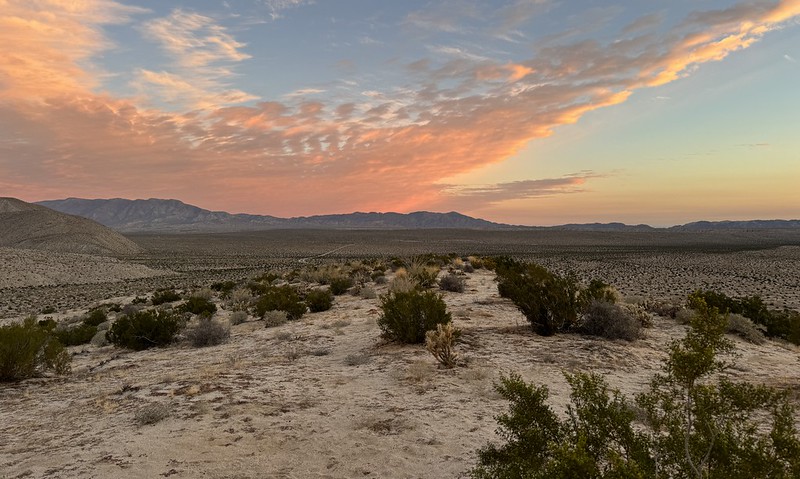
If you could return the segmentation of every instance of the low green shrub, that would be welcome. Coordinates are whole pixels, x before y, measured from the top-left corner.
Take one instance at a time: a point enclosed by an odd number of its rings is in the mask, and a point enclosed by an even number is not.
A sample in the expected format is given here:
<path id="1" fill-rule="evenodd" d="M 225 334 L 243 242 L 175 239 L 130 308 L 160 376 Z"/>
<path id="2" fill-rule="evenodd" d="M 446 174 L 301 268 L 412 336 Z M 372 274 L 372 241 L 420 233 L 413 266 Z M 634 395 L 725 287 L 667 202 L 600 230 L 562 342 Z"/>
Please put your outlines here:
<path id="1" fill-rule="evenodd" d="M 354 285 L 354 282 L 352 278 L 347 276 L 335 276 L 330 278 L 329 282 L 330 286 L 330 290 L 332 294 L 337 296 L 346 293 L 348 289 Z"/>
<path id="2" fill-rule="evenodd" d="M 211 316 L 217 311 L 217 306 L 208 299 L 202 297 L 192 296 L 184 304 L 179 307 L 180 311 L 185 311 L 193 314 Z"/>
<path id="3" fill-rule="evenodd" d="M 41 375 L 46 371 L 52 370 L 57 374 L 68 374 L 70 370 L 70 357 L 60 342 L 54 338 L 50 327 L 39 327 L 34 316 L 26 318 L 21 324 L 12 324 L 0 326 L 0 382 L 12 382 Z"/>
<path id="4" fill-rule="evenodd" d="M 183 318 L 171 310 L 142 310 L 132 314 L 123 316 L 115 321 L 107 333 L 107 338 L 109 342 L 117 346 L 135 350 L 143 350 L 148 348 L 168 345 L 174 341 L 176 335 L 184 324 Z"/>
<path id="5" fill-rule="evenodd" d="M 163 290 L 159 290 L 153 293 L 151 301 L 153 305 L 159 305 L 174 302 L 180 300 L 181 296 L 173 289 L 167 289 Z"/>
<path id="6" fill-rule="evenodd" d="M 431 291 L 420 292 L 413 290 L 405 292 L 390 292 L 381 298 L 381 306 L 382 314 L 378 320 L 378 324 L 385 336 L 403 343 L 424 343 L 426 331 L 435 330 L 438 324 L 444 324 L 451 321 L 451 315 L 447 310 L 446 305 L 439 295 Z"/>
<path id="7" fill-rule="evenodd" d="M 330 290 L 324 289 L 316 289 L 310 291 L 306 294 L 305 301 L 309 309 L 312 313 L 326 311 L 332 307 L 333 301 L 333 295 Z"/>
<path id="8" fill-rule="evenodd" d="M 296 320 L 301 318 L 306 311 L 307 307 L 293 288 L 287 285 L 282 286 L 270 286 L 257 300 L 254 307 L 255 316 L 263 318 L 268 311 L 286 311 L 288 320 Z"/>
<path id="9" fill-rule="evenodd" d="M 85 323 L 74 327 L 67 327 L 62 329 L 58 328 L 54 329 L 53 333 L 56 339 L 64 346 L 75 346 L 89 343 L 97 332 L 97 326 L 93 326 Z"/>
<path id="10" fill-rule="evenodd" d="M 99 308 L 90 311 L 87 316 L 83 320 L 83 324 L 96 327 L 108 320 L 107 314 L 103 308 Z"/>

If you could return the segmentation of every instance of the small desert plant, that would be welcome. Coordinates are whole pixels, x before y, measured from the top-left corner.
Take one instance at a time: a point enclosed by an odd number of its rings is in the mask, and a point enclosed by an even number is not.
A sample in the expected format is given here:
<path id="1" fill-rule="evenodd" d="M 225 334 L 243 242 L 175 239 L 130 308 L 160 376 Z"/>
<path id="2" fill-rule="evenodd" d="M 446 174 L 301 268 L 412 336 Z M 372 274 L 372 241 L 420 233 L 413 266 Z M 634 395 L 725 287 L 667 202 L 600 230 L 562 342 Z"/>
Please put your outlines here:
<path id="1" fill-rule="evenodd" d="M 762 330 L 763 326 L 760 327 L 755 325 L 751 320 L 739 314 L 728 314 L 728 323 L 726 333 L 735 334 L 741 337 L 750 343 L 761 344 L 766 341 Z"/>
<path id="2" fill-rule="evenodd" d="M 593 336 L 599 336 L 608 339 L 623 339 L 627 341 L 632 341 L 640 337 L 642 325 L 640 321 L 631 315 L 622 307 L 616 304 L 600 300 L 592 299 L 575 328 L 577 332 Z"/>
<path id="3" fill-rule="evenodd" d="M 202 347 L 218 345 L 226 341 L 230 336 L 230 328 L 206 316 L 199 316 L 198 323 L 191 328 L 186 333 L 187 339 L 196 347 Z"/>
<path id="4" fill-rule="evenodd" d="M 181 299 L 181 296 L 173 289 L 165 289 L 163 290 L 158 290 L 152 294 L 151 301 L 154 306 L 177 301 Z"/>
<path id="5" fill-rule="evenodd" d="M 456 366 L 458 358 L 458 354 L 454 351 L 457 329 L 452 325 L 452 321 L 444 324 L 437 324 L 436 331 L 426 331 L 426 348 L 437 360 L 440 364 L 446 368 L 452 368 Z"/>
<path id="6" fill-rule="evenodd" d="M 437 325 L 450 322 L 451 317 L 441 296 L 431 291 L 422 292 L 414 291 L 406 292 L 391 292 L 381 298 L 382 315 L 378 318 L 378 324 L 385 336 L 403 343 L 421 343 L 425 341 L 425 335 L 427 331 L 435 329 Z"/>
<path id="7" fill-rule="evenodd" d="M 267 311 L 285 311 L 288 320 L 296 320 L 301 318 L 306 311 L 307 307 L 293 288 L 287 285 L 281 286 L 272 286 L 266 289 L 263 295 L 256 300 L 255 307 L 255 315 L 263 319 Z"/>
<path id="8" fill-rule="evenodd" d="M 193 314 L 211 316 L 217 311 L 216 305 L 206 298 L 197 296 L 192 296 L 182 305 L 181 305 L 179 309 Z"/>
<path id="9" fill-rule="evenodd" d="M 427 289 L 435 286 L 440 269 L 440 267 L 427 264 L 427 263 L 420 259 L 415 259 L 407 266 L 408 276 L 416 282 L 422 289 Z"/>
<path id="10" fill-rule="evenodd" d="M 104 308 L 100 308 L 90 311 L 88 314 L 83 320 L 83 324 L 90 326 L 98 326 L 103 323 L 107 321 L 107 315 Z"/>
<path id="11" fill-rule="evenodd" d="M 463 275 L 455 274 L 449 274 L 442 277 L 439 281 L 439 286 L 441 290 L 453 292 L 464 293 L 466 281 Z"/>
<path id="12" fill-rule="evenodd" d="M 246 311 L 234 311 L 230 316 L 230 324 L 235 325 L 244 323 L 248 319 L 248 315 Z"/>
<path id="13" fill-rule="evenodd" d="M 266 328 L 279 326 L 285 324 L 287 321 L 287 314 L 285 311 L 275 310 L 266 311 L 263 317 Z"/>
<path id="14" fill-rule="evenodd" d="M 194 291 L 190 296 L 196 298 L 201 298 L 206 300 L 211 301 L 213 297 L 213 290 L 207 287 L 203 287 L 198 290 Z"/>
<path id="15" fill-rule="evenodd" d="M 599 279 L 593 279 L 586 288 L 580 291 L 578 299 L 579 304 L 585 308 L 589 306 L 593 301 L 597 301 L 614 304 L 619 300 L 619 293 L 610 285 Z"/>
<path id="16" fill-rule="evenodd" d="M 40 375 L 46 371 L 51 370 L 58 374 L 68 374 L 70 370 L 70 357 L 64 348 L 51 334 L 52 328 L 42 328 L 36 322 L 35 316 L 27 317 L 21 324 L 12 324 L 0 326 L 0 382 L 18 381 Z"/>
<path id="17" fill-rule="evenodd" d="M 117 346 L 135 350 L 143 350 L 151 347 L 164 346 L 173 342 L 175 336 L 183 325 L 183 318 L 169 310 L 143 310 L 128 316 L 124 316 L 116 320 L 107 333 L 107 340 Z"/>
<path id="18" fill-rule="evenodd" d="M 142 305 L 147 304 L 148 300 L 146 296 L 141 297 L 137 295 L 131 302 L 132 305 L 136 305 L 140 304 Z"/>
<path id="19" fill-rule="evenodd" d="M 316 289 L 310 291 L 306 294 L 305 301 L 309 309 L 312 313 L 326 311 L 332 307 L 333 301 L 333 295 L 330 290 L 324 289 Z"/>
<path id="20" fill-rule="evenodd" d="M 239 288 L 231 291 L 227 303 L 229 309 L 238 312 L 247 310 L 251 303 L 253 297 L 251 291 L 246 288 Z"/>
<path id="21" fill-rule="evenodd" d="M 359 293 L 359 297 L 363 299 L 373 299 L 377 298 L 377 294 L 375 290 L 373 288 L 369 287 L 364 287 L 360 289 Z"/>
<path id="22" fill-rule="evenodd" d="M 658 300 L 647 300 L 644 305 L 645 309 L 649 312 L 662 317 L 675 319 L 676 317 L 684 308 L 681 306 L 668 301 Z"/>
<path id="23" fill-rule="evenodd" d="M 388 288 L 390 292 L 398 293 L 401 292 L 407 292 L 412 291 L 418 289 L 418 284 L 412 279 L 407 276 L 403 275 L 396 275 L 394 279 L 390 283 Z"/>
<path id="24" fill-rule="evenodd" d="M 352 353 L 354 354 L 349 354 L 344 358 L 344 363 L 349 366 L 356 366 L 365 364 L 369 363 L 372 359 L 371 355 L 364 353 Z"/>
<path id="25" fill-rule="evenodd" d="M 134 413 L 134 420 L 139 426 L 155 424 L 167 418 L 170 414 L 170 410 L 168 406 L 158 403 L 154 403 L 142 407 Z"/>
<path id="26" fill-rule="evenodd" d="M 55 328 L 53 331 L 55 337 L 63 346 L 75 346 L 89 343 L 97 332 L 97 328 L 98 327 L 86 324 L 81 324 L 74 327 Z"/>
<path id="27" fill-rule="evenodd" d="M 330 290 L 333 295 L 341 295 L 347 292 L 348 289 L 354 285 L 354 282 L 352 278 L 347 276 L 335 276 L 330 278 Z"/>

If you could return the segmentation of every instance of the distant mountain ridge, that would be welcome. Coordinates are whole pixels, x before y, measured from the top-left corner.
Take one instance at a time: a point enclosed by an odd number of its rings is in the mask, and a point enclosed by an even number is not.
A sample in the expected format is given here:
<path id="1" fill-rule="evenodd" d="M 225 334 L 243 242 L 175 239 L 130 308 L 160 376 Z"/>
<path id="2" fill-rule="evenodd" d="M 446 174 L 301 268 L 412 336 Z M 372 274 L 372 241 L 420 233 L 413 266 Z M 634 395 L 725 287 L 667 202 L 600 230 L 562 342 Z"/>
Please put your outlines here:
<path id="1" fill-rule="evenodd" d="M 136 200 L 118 199 L 91 199 L 69 198 L 61 200 L 42 201 L 38 204 L 63 213 L 85 217 L 121 232 L 217 232 L 252 231 L 272 229 L 309 228 L 364 229 L 421 229 L 444 228 L 487 229 L 509 228 L 509 226 L 467 216 L 456 212 L 442 213 L 424 212 L 402 213 L 357 213 L 288 218 L 280 218 L 266 215 L 232 214 L 225 212 L 207 210 L 172 199 L 140 199 Z"/>
<path id="2" fill-rule="evenodd" d="M 234 214 L 221 211 L 210 211 L 172 199 L 92 199 L 68 198 L 60 200 L 42 201 L 38 204 L 60 212 L 87 218 L 121 232 L 227 232 L 301 228 L 364 229 L 442 229 L 451 228 L 474 229 L 547 229 L 574 231 L 617 232 L 636 231 L 641 232 L 662 230 L 683 231 L 766 229 L 789 229 L 800 228 L 800 220 L 700 221 L 664 228 L 656 228 L 645 224 L 631 225 L 617 222 L 607 223 L 569 224 L 549 227 L 517 226 L 493 222 L 464 215 L 456 212 L 440 213 L 422 211 L 404 214 L 400 213 L 359 212 L 347 214 L 319 215 L 305 217 L 283 218 L 268 215 Z"/>
<path id="3" fill-rule="evenodd" d="M 28 203 L 14 198 L 1 197 L 0 202 L 0 247 L 31 249 L 60 253 L 75 253 L 118 256 L 140 253 L 142 249 L 132 241 L 124 237 L 120 233 L 89 219 L 56 211 L 40 205 Z"/>

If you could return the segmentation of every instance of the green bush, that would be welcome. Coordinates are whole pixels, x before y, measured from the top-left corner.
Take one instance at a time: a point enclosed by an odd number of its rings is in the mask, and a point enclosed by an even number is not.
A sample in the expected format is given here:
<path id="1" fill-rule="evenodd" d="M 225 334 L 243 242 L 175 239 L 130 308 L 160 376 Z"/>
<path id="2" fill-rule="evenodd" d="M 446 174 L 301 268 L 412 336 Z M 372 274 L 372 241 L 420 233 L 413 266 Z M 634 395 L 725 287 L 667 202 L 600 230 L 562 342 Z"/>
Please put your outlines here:
<path id="1" fill-rule="evenodd" d="M 474 478 L 682 478 L 715 479 L 800 478 L 800 441 L 795 425 L 795 411 L 786 394 L 767 387 L 733 382 L 720 374 L 726 365 L 717 355 L 731 352 L 732 346 L 724 337 L 727 319 L 699 297 L 690 302 L 697 313 L 691 320 L 689 331 L 684 339 L 672 343 L 663 373 L 654 377 L 648 391 L 636 397 L 635 406 L 617 391 L 610 391 L 601 375 L 580 373 L 566 376 L 572 390 L 566 418 L 562 421 L 545 402 L 549 393 L 546 387 L 529 385 L 513 374 L 502 378 L 496 390 L 511 403 L 509 413 L 498 416 L 499 432 L 506 442 L 501 445 L 489 445 L 478 452 L 478 465 L 470 472 Z"/>
<path id="2" fill-rule="evenodd" d="M 498 280 L 498 290 L 501 296 L 511 299 L 525 316 L 536 333 L 545 336 L 567 331 L 576 323 L 580 309 L 579 296 L 579 287 L 576 279 L 571 276 L 559 276 L 536 264 L 521 263 L 509 258 L 500 257 L 493 261 Z"/>
<path id="3" fill-rule="evenodd" d="M 97 332 L 97 326 L 93 326 L 85 323 L 77 326 L 62 329 L 56 328 L 53 332 L 56 339 L 64 346 L 75 346 L 89 343 Z"/>
<path id="4" fill-rule="evenodd" d="M 326 311 L 332 307 L 333 301 L 333 295 L 330 290 L 317 289 L 308 292 L 305 297 L 305 301 L 309 309 L 312 313 Z"/>
<path id="5" fill-rule="evenodd" d="M 263 319 L 265 315 L 268 311 L 286 311 L 288 320 L 296 320 L 301 318 L 306 311 L 306 304 L 300 298 L 296 291 L 291 287 L 287 285 L 281 286 L 271 286 L 265 289 L 263 295 L 258 298 L 254 306 L 255 316 Z"/>
<path id="6" fill-rule="evenodd" d="M 160 305 L 165 303 L 169 303 L 177 301 L 181 299 L 181 297 L 175 290 L 171 289 L 167 289 L 165 290 L 160 290 L 153 293 L 151 300 L 153 305 Z"/>
<path id="7" fill-rule="evenodd" d="M 341 295 L 347 292 L 348 289 L 354 285 L 354 282 L 352 278 L 347 276 L 336 276 L 330 278 L 329 282 L 330 286 L 330 290 L 333 295 Z"/>
<path id="8" fill-rule="evenodd" d="M 586 288 L 580 291 L 578 299 L 578 302 L 581 307 L 585 309 L 594 301 L 598 301 L 613 304 L 617 302 L 617 294 L 612 286 L 598 279 L 593 279 Z"/>
<path id="9" fill-rule="evenodd" d="M 378 323 L 385 336 L 403 343 L 424 343 L 426 331 L 435 330 L 438 324 L 444 324 L 451 321 L 451 317 L 441 296 L 431 291 L 421 292 L 413 290 L 404 292 L 390 292 L 381 298 L 382 315 L 378 318 Z"/>
<path id="10" fill-rule="evenodd" d="M 99 308 L 90 311 L 87 316 L 83 320 L 83 324 L 96 327 L 103 323 L 107 321 L 107 314 L 103 308 Z"/>
<path id="11" fill-rule="evenodd" d="M 193 296 L 188 299 L 179 309 L 194 314 L 212 316 L 217 311 L 217 307 L 209 299 Z"/>
<path id="12" fill-rule="evenodd" d="M 167 345 L 173 342 L 176 335 L 184 323 L 183 318 L 171 310 L 143 310 L 122 317 L 115 321 L 107 333 L 107 340 L 117 346 L 135 350 L 142 350 L 154 347 Z"/>
<path id="13" fill-rule="evenodd" d="M 58 374 L 68 374 L 70 370 L 70 357 L 62 345 L 52 335 L 52 328 L 38 326 L 35 317 L 27 317 L 22 324 L 12 324 L 0 326 L 0 382 L 7 382 L 16 381 L 40 375 L 46 371 L 51 370 Z"/>

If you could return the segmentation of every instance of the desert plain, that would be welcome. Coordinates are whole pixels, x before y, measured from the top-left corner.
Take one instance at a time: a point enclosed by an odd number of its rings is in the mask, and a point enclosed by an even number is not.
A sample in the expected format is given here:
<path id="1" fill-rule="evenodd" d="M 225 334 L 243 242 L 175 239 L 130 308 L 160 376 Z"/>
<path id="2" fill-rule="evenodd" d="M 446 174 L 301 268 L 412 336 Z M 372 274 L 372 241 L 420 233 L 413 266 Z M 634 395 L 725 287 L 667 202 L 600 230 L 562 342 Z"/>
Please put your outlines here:
<path id="1" fill-rule="evenodd" d="M 377 296 L 344 294 L 336 297 L 332 309 L 269 328 L 255 317 L 231 327 L 230 340 L 218 346 L 195 348 L 185 342 L 139 352 L 89 345 L 71 347 L 72 375 L 48 376 L 0 386 L 0 478 L 20 477 L 403 478 L 462 478 L 475 463 L 477 449 L 497 440 L 495 416 L 508 406 L 492 387 L 501 375 L 512 372 L 551 389 L 550 403 L 562 414 L 570 394 L 563 372 L 590 371 L 603 374 L 611 385 L 629 396 L 644 390 L 653 374 L 659 371 L 670 341 L 684 336 L 686 327 L 673 319 L 654 315 L 642 338 L 629 343 L 569 334 L 546 337 L 535 336 L 518 308 L 498 295 L 494 274 L 483 268 L 467 274 L 465 292 L 441 292 L 463 338 L 456 348 L 462 362 L 455 369 L 441 369 L 422 345 L 399 345 L 383 339 L 376 322 L 387 284 L 369 284 Z M 223 281 L 242 281 L 270 270 L 285 271 L 329 263 L 410 257 L 427 253 L 486 256 L 505 255 L 539 263 L 557 272 L 573 271 L 582 281 L 598 277 L 615 286 L 626 301 L 659 300 L 681 305 L 695 288 L 712 289 L 734 296 L 759 294 L 770 307 L 800 309 L 800 232 L 793 230 L 680 232 L 471 231 L 467 230 L 394 231 L 325 231 L 303 230 L 231 234 L 129 235 L 145 252 L 120 258 L 0 248 L 0 322 L 17 321 L 30 313 L 64 322 L 100 304 L 125 304 L 165 287 L 187 293 Z M 732 335 L 739 357 L 727 373 L 735 379 L 767 384 L 787 391 L 800 404 L 800 350 L 794 345 L 770 340 L 757 346 Z M 232 313 L 221 307 L 213 319 L 227 323 Z"/>

